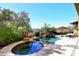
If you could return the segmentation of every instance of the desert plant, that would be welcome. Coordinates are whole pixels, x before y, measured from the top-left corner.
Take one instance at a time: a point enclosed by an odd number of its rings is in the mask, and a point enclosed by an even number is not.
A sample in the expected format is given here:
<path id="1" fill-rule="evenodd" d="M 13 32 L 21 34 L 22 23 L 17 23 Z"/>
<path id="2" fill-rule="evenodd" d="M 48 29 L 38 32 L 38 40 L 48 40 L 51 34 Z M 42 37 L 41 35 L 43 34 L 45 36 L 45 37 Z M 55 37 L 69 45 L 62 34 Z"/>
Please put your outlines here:
<path id="1" fill-rule="evenodd" d="M 18 31 L 17 28 L 9 27 L 3 24 L 0 24 L 0 47 L 2 45 L 6 45 L 14 42 L 20 40 L 19 38 L 21 37 L 21 32 Z"/>

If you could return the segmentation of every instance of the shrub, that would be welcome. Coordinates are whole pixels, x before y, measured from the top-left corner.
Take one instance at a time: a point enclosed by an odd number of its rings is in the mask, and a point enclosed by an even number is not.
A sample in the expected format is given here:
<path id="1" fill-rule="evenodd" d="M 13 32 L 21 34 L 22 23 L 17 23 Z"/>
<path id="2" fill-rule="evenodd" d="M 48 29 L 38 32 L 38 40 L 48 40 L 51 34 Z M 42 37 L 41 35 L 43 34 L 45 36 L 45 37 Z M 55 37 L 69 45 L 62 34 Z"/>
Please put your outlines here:
<path id="1" fill-rule="evenodd" d="M 16 29 L 18 28 L 9 27 L 3 24 L 0 24 L 0 47 L 1 47 L 14 42 L 20 40 L 19 38 L 21 38 L 21 32 Z"/>
<path id="2" fill-rule="evenodd" d="M 39 32 L 35 32 L 34 35 L 38 37 L 40 36 L 40 33 Z"/>

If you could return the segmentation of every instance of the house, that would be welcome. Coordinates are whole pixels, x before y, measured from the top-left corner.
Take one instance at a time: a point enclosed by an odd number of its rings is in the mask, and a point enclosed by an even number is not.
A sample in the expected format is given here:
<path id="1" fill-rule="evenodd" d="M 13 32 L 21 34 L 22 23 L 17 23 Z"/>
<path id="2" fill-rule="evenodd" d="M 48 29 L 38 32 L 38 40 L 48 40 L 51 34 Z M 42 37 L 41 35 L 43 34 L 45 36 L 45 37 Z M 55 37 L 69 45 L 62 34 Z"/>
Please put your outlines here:
<path id="1" fill-rule="evenodd" d="M 78 21 L 75 21 L 69 24 L 73 25 L 74 28 L 73 33 L 77 35 L 78 33 Z"/>
<path id="2" fill-rule="evenodd" d="M 57 29 L 57 33 L 66 33 L 68 31 L 68 27 L 62 26 L 58 28 Z"/>
<path id="3" fill-rule="evenodd" d="M 69 23 L 74 26 L 74 29 L 78 30 L 78 21 L 74 21 L 74 22 Z"/>
<path id="4" fill-rule="evenodd" d="M 79 25 L 79 3 L 75 3 L 75 7 L 78 15 L 78 18 L 77 25 Z M 77 34 L 79 38 L 79 32 L 78 28 L 79 26 L 77 26 L 77 30 L 75 30 L 76 36 Z"/>
<path id="5" fill-rule="evenodd" d="M 69 23 L 75 27 L 78 27 L 78 21 L 74 21 L 74 22 Z"/>

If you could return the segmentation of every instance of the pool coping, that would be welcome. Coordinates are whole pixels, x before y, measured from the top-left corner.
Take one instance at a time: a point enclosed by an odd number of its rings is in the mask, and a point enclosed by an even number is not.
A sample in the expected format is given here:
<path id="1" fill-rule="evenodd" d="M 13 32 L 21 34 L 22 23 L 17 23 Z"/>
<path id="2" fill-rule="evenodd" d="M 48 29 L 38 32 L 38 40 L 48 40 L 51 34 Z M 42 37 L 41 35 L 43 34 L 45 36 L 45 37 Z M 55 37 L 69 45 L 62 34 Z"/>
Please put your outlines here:
<path id="1" fill-rule="evenodd" d="M 55 46 L 56 44 L 48 44 L 48 45 L 46 45 L 44 44 L 44 47 L 39 51 L 35 53 L 29 55 L 16 55 L 16 54 L 12 53 L 12 51 L 11 51 L 13 47 L 15 47 L 16 45 L 26 42 L 26 41 L 23 41 L 23 40 L 22 41 L 19 41 L 11 44 L 2 48 L 2 49 L 0 49 L 0 56 L 47 56 L 47 54 L 49 54 L 49 57 L 51 55 L 53 56 L 54 55 L 62 56 L 62 55 L 64 56 L 67 55 L 67 56 L 70 56 L 71 53 L 73 49 L 73 47 L 63 46 L 63 45 Z M 55 48 L 57 48 L 61 46 L 62 48 L 65 48 L 67 51 L 62 51 L 62 50 L 60 50 L 62 52 L 62 54 L 57 54 L 57 53 L 50 53 L 49 51 L 53 50 L 54 48 L 56 51 L 57 49 L 55 49 Z M 63 39 L 62 37 L 60 37 L 62 41 Z M 79 50 L 79 48 L 77 50 Z M 46 53 L 48 53 L 46 54 Z M 73 39 L 72 39 L 73 40 Z M 59 41 L 59 40 L 58 40 Z M 59 51 L 59 50 L 58 50 Z"/>
<path id="2" fill-rule="evenodd" d="M 13 43 L 4 47 L 0 50 L 0 56 L 40 56 L 41 55 L 42 57 L 42 54 L 45 55 L 47 54 L 43 53 L 43 51 L 44 53 L 46 49 L 50 49 L 49 45 L 50 47 L 50 44 L 43 44 L 44 46 L 41 50 L 35 53 L 27 55 L 18 55 L 14 54 L 11 50 L 16 46 L 19 44 L 27 42 L 25 41 L 19 41 L 14 43 Z M 54 45 L 53 43 L 52 45 Z M 49 53 L 49 52 L 48 51 L 48 53 Z"/>

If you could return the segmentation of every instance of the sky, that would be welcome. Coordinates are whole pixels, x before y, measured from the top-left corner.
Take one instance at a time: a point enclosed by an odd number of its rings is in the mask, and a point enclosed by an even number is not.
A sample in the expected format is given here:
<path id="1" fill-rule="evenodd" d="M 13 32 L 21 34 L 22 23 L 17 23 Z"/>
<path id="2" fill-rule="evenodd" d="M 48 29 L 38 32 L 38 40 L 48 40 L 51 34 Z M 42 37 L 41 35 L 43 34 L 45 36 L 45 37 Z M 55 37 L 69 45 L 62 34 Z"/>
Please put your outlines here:
<path id="1" fill-rule="evenodd" d="M 77 20 L 77 13 L 75 7 L 73 3 L 6 3 L 8 4 L 4 3 L 5 4 L 1 3 L 0 2 L 0 6 L 1 8 L 5 8 L 15 11 L 17 13 L 22 11 L 26 11 L 27 12 L 30 19 L 30 23 L 32 28 L 40 28 L 45 25 L 44 24 L 44 23 L 51 24 L 51 26 L 59 27 L 62 26 L 69 26 L 71 22 L 73 22 Z"/>

